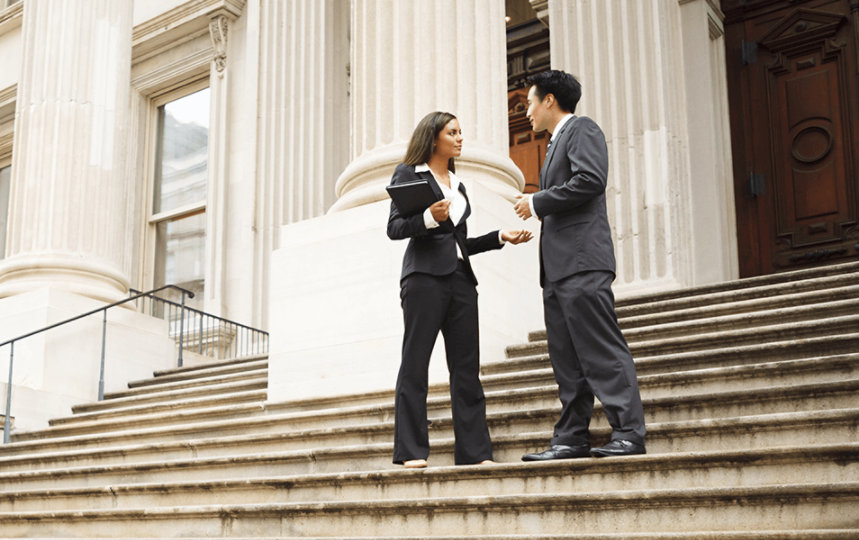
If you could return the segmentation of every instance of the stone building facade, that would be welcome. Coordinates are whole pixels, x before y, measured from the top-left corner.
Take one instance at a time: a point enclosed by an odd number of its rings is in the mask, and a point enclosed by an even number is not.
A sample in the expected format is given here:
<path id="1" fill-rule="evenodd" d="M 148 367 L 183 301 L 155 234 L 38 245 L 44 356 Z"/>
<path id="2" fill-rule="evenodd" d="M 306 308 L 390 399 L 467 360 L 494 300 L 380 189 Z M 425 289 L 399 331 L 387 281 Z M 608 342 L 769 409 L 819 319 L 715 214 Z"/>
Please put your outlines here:
<path id="1" fill-rule="evenodd" d="M 269 401 L 392 387 L 399 356 L 401 325 L 397 279 L 403 246 L 384 235 L 388 204 L 383 191 L 417 121 L 430 110 L 448 110 L 459 116 L 467 141 L 456 171 L 466 181 L 475 211 L 469 226 L 475 231 L 521 226 L 510 207 L 526 180 L 509 156 L 505 8 L 501 0 L 0 0 L 0 197 L 5 246 L 0 263 L 0 341 L 126 295 L 130 287 L 144 291 L 172 281 L 195 287 L 203 310 L 271 331 Z M 716 0 L 531 0 L 531 6 L 550 31 L 551 66 L 577 74 L 585 91 L 577 113 L 593 117 L 606 132 L 611 161 L 608 198 L 618 263 L 615 293 L 621 296 L 728 280 L 738 277 L 737 240 L 722 10 Z M 38 425 L 70 404 L 93 399 L 93 363 L 80 359 L 96 326 L 21 346 L 12 383 L 18 426 Z M 542 326 L 536 242 L 478 258 L 483 356 L 503 354 L 503 346 Z M 107 385 L 117 388 L 171 362 L 163 328 L 130 311 L 109 324 L 125 337 L 112 351 Z M 433 361 L 433 379 L 446 379 L 444 362 Z M 0 349 L 0 373 L 8 361 Z"/>

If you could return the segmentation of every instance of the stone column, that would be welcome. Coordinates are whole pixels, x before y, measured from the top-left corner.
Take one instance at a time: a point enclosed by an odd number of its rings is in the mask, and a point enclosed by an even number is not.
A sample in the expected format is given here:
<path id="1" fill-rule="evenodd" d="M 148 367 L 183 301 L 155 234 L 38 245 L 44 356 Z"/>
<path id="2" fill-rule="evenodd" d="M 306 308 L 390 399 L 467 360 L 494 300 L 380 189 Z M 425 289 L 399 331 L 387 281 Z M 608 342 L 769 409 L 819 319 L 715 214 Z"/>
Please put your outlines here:
<path id="1" fill-rule="evenodd" d="M 335 199 L 334 186 L 337 176 L 349 162 L 349 109 L 348 86 L 350 0 L 293 0 L 289 2 L 260 2 L 259 9 L 259 90 L 256 168 L 257 172 L 254 259 L 254 298 L 264 298 L 269 288 L 269 256 L 280 245 L 280 231 L 282 226 L 324 215 Z M 254 316 L 265 327 L 268 319 L 267 300 L 255 305 Z"/>
<path id="2" fill-rule="evenodd" d="M 413 129 L 424 115 L 434 110 L 449 111 L 459 118 L 465 138 L 463 154 L 457 163 L 458 173 L 510 198 L 524 186 L 524 177 L 509 158 L 507 129 L 506 44 L 504 21 L 504 2 L 500 0 L 436 0 L 417 2 L 404 2 L 396 0 L 354 0 L 352 20 L 351 95 L 352 124 L 351 162 L 337 180 L 336 193 L 339 198 L 331 210 L 337 211 L 385 199 L 384 187 L 389 183 L 394 166 L 402 160 Z"/>
<path id="3" fill-rule="evenodd" d="M 50 286 L 102 300 L 118 299 L 127 290 L 125 213 L 126 208 L 125 138 L 129 105 L 132 19 L 132 0 L 28 0 L 24 4 L 23 29 L 23 63 L 18 89 L 6 259 L 0 266 L 0 296 L 8 296 Z"/>
<path id="4" fill-rule="evenodd" d="M 352 4 L 351 60 L 351 162 L 336 182 L 338 200 L 326 215 L 282 226 L 271 258 L 268 330 L 271 334 L 268 398 L 273 402 L 350 393 L 373 392 L 393 388 L 401 353 L 403 329 L 399 279 L 406 241 L 392 241 L 385 235 L 390 203 L 384 190 L 397 163 L 402 161 L 410 135 L 418 121 L 432 110 L 446 110 L 458 116 L 465 136 L 464 153 L 457 161 L 457 173 L 467 187 L 472 210 L 468 225 L 473 236 L 501 228 L 538 227 L 536 219 L 524 224 L 513 212 L 511 199 L 524 185 L 524 177 L 509 157 L 507 117 L 504 4 L 502 0 L 426 0 L 419 2 L 392 0 L 354 0 Z M 541 326 L 537 241 L 479 255 L 471 261 L 479 280 L 480 346 L 482 358 L 503 359 L 505 345 L 524 340 L 528 331 Z M 443 343 L 437 345 L 428 371 L 431 383 L 448 380 Z M 296 178 L 310 191 L 321 178 L 305 175 Z M 305 28 L 313 24 L 310 10 L 303 15 Z M 302 93 L 311 103 L 320 100 L 316 93 Z M 317 132 L 309 130 L 300 134 L 311 139 Z"/>
<path id="5" fill-rule="evenodd" d="M 721 41 L 712 46 L 712 22 L 704 12 L 713 2 L 702 0 L 667 0 L 628 2 L 621 0 L 573 0 L 562 2 L 549 0 L 550 40 L 552 67 L 575 74 L 583 85 L 583 96 L 576 113 L 592 117 L 605 131 L 609 150 L 610 166 L 607 198 L 609 217 L 613 228 L 618 267 L 616 290 L 621 294 L 725 280 L 734 276 L 733 199 L 727 194 L 731 187 L 730 170 L 720 165 L 731 158 L 722 151 L 727 137 L 727 109 L 723 109 L 724 67 L 712 62 Z"/>

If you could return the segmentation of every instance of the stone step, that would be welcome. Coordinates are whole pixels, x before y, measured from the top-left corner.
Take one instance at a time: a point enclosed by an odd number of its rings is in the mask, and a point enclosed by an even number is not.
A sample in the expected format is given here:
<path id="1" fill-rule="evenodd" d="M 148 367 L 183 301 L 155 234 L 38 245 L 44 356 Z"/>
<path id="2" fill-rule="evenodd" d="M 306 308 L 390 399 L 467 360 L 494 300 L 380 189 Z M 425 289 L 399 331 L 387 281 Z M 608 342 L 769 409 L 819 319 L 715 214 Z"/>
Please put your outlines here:
<path id="1" fill-rule="evenodd" d="M 739 385 L 738 388 L 754 388 L 771 385 L 775 382 L 790 384 L 827 382 L 859 377 L 859 352 L 851 354 L 806 357 L 790 360 L 710 367 L 678 371 L 669 359 L 658 362 L 664 373 L 648 367 L 649 359 L 637 362 L 641 391 L 656 397 L 667 391 L 674 393 L 688 389 L 696 391 L 716 391 L 726 384 Z M 508 390 L 555 383 L 548 354 L 514 360 L 484 364 L 481 380 L 485 391 Z M 394 394 L 393 389 L 323 398 L 310 398 L 266 405 L 271 412 L 321 411 L 356 406 L 386 405 L 394 402 Z M 448 383 L 430 384 L 429 397 L 449 395 Z M 859 347 L 859 333 L 855 344 Z M 737 362 L 749 361 L 744 357 Z M 648 375 L 641 375 L 640 371 L 645 371 Z M 514 366 L 523 369 L 514 370 Z"/>
<path id="2" fill-rule="evenodd" d="M 253 363 L 263 360 L 268 360 L 268 354 L 259 354 L 236 358 L 220 360 L 216 360 L 199 364 L 155 371 L 153 376 L 157 377 L 181 373 L 186 373 L 215 368 Z"/>
<path id="3" fill-rule="evenodd" d="M 818 288 L 821 281 L 824 288 L 828 279 L 847 275 L 850 280 L 859 272 L 859 263 L 852 262 L 843 264 L 823 266 L 815 268 L 772 274 L 688 288 L 618 298 L 616 304 L 618 308 L 639 305 L 652 305 L 673 300 L 701 298 L 705 296 L 726 293 L 728 298 L 733 298 L 745 291 L 751 291 L 749 297 L 779 294 L 789 294 L 793 291 L 800 292 Z M 774 292 L 768 290 L 770 286 L 788 286 Z M 703 303 L 711 303 L 719 299 L 706 298 Z"/>
<path id="4" fill-rule="evenodd" d="M 859 273 L 854 277 L 850 277 L 853 283 L 821 290 L 817 289 L 804 292 L 774 296 L 764 297 L 753 295 L 749 298 L 733 299 L 728 302 L 710 303 L 688 306 L 660 306 L 652 312 L 638 313 L 628 308 L 616 310 L 622 329 L 628 329 L 651 325 L 655 323 L 665 324 L 733 315 L 748 314 L 774 310 L 836 302 L 859 297 Z M 839 276 L 840 281 L 845 276 Z"/>
<path id="5" fill-rule="evenodd" d="M 859 481 L 826 484 L 814 483 L 743 487 L 606 491 L 562 494 L 502 495 L 382 500 L 344 500 L 326 503 L 309 502 L 121 509 L 57 512 L 13 512 L 0 514 L 0 523 L 6 535 L 114 535 L 122 529 L 145 530 L 145 535 L 175 538 L 187 536 L 234 537 L 279 536 L 339 536 L 353 534 L 358 531 L 367 536 L 387 535 L 394 529 L 401 535 L 434 535 L 503 534 L 568 533 L 572 529 L 583 533 L 659 531 L 685 532 L 690 530 L 709 531 L 718 523 L 725 529 L 771 530 L 775 524 L 786 530 L 856 528 L 859 523 L 855 510 L 859 497 Z"/>
<path id="6" fill-rule="evenodd" d="M 741 531 L 695 531 L 678 533 L 664 532 L 650 533 L 646 532 L 624 533 L 576 534 L 528 534 L 468 535 L 468 540 L 676 540 L 680 539 L 685 540 L 856 540 L 856 529 L 806 529 L 794 531 L 771 530 Z M 259 540 L 300 540 L 308 538 L 331 538 L 327 536 L 280 536 L 274 537 L 254 536 Z M 414 540 L 415 536 L 375 536 L 373 540 Z M 463 540 L 462 534 L 453 536 L 421 536 L 435 540 Z M 132 538 L 139 540 L 159 540 L 151 537 L 120 537 L 110 536 L 111 540 L 128 540 Z M 338 540 L 367 540 L 367 536 L 337 536 Z M 183 540 L 207 540 L 211 537 L 183 536 Z M 69 540 L 68 537 L 51 537 L 51 540 Z M 49 540 L 43 538 L 38 540 Z"/>
<path id="7" fill-rule="evenodd" d="M 709 368 L 638 376 L 640 388 L 644 399 L 724 391 L 728 386 L 735 391 L 756 389 L 779 385 L 797 385 L 833 382 L 859 378 L 859 353 L 754 364 Z M 390 406 L 394 401 L 394 390 L 389 390 L 342 396 L 338 398 L 311 399 L 268 405 L 268 410 L 274 412 L 341 411 L 345 408 L 364 406 Z M 524 371 L 481 376 L 484 391 L 489 395 L 501 391 L 515 391 L 527 388 L 549 385 L 555 388 L 555 378 L 546 355 L 539 364 L 545 367 Z M 429 399 L 450 396 L 447 383 L 429 385 Z"/>
<path id="8" fill-rule="evenodd" d="M 239 392 L 219 393 L 212 396 L 179 399 L 172 401 L 163 401 L 156 404 L 152 403 L 78 414 L 71 416 L 49 420 L 49 426 L 65 426 L 84 423 L 107 421 L 115 421 L 119 419 L 124 419 L 155 415 L 166 415 L 179 414 L 188 409 L 210 409 L 218 407 L 232 407 L 239 404 L 247 405 L 251 403 L 260 404 L 266 400 L 267 390 L 260 390 Z"/>
<path id="9" fill-rule="evenodd" d="M 710 348 L 691 351 L 657 351 L 648 354 L 631 346 L 638 375 L 671 370 L 687 370 L 738 365 L 746 363 L 758 363 L 791 360 L 824 355 L 850 354 L 859 351 L 859 332 L 846 332 L 839 334 L 813 336 L 797 339 L 792 338 L 763 340 L 757 343 L 733 345 L 727 335 L 725 342 L 712 344 Z M 508 358 L 494 361 L 485 361 L 481 363 L 481 374 L 486 375 L 532 370 L 546 367 L 549 363 L 546 342 L 536 342 L 508 347 Z"/>
<path id="10" fill-rule="evenodd" d="M 657 422 L 729 417 L 788 412 L 850 408 L 859 407 L 859 378 L 825 383 L 764 387 L 752 391 L 744 390 L 721 391 L 707 394 L 667 395 L 657 398 L 643 396 L 646 423 Z M 557 388 L 554 384 L 536 387 L 487 393 L 487 410 L 489 414 L 506 414 L 509 423 L 525 418 L 525 414 L 530 419 L 542 415 L 554 423 L 560 411 Z M 449 416 L 450 401 L 441 397 L 428 400 L 428 409 L 431 419 Z M 594 409 L 593 425 L 603 425 L 602 405 L 597 402 Z"/>
<path id="11" fill-rule="evenodd" d="M 198 505 L 220 505 L 286 502 L 326 502 L 348 499 L 383 500 L 387 499 L 474 496 L 496 493 L 577 493 L 616 489 L 637 490 L 661 489 L 667 485 L 686 488 L 717 487 L 741 487 L 770 484 L 827 483 L 859 479 L 859 443 L 817 446 L 812 453 L 806 448 L 783 447 L 759 450 L 654 454 L 616 459 L 578 459 L 536 463 L 511 463 L 486 466 L 431 467 L 421 471 L 381 470 L 352 473 L 308 474 L 165 483 L 113 484 L 61 489 L 54 488 L 0 493 L 0 512 L 17 512 L 179 506 L 191 501 Z"/>
<path id="12" fill-rule="evenodd" d="M 856 331 L 859 326 L 859 315 L 820 318 L 816 320 L 776 324 L 749 328 L 738 323 L 735 329 L 720 331 L 706 331 L 705 327 L 685 335 L 649 339 L 648 333 L 635 331 L 632 335 L 633 339 L 627 338 L 632 353 L 634 357 L 683 352 L 713 350 L 731 343 L 731 346 L 750 345 L 788 340 L 800 340 L 830 336 L 837 336 Z M 547 341 L 537 341 L 511 346 L 506 349 L 508 357 L 512 358 L 537 354 L 545 354 L 547 350 Z"/>
<path id="13" fill-rule="evenodd" d="M 127 386 L 131 389 L 184 381 L 191 381 L 197 379 L 207 379 L 220 376 L 268 369 L 268 358 L 245 362 L 229 362 L 214 366 L 199 366 L 194 368 L 164 371 L 153 377 L 129 382 Z"/>
<path id="14" fill-rule="evenodd" d="M 631 320 L 623 319 L 619 321 L 623 334 L 629 343 L 675 337 L 685 337 L 697 334 L 709 334 L 734 330 L 812 321 L 834 317 L 856 315 L 859 299 L 859 285 L 851 288 L 837 299 L 829 298 L 817 303 L 808 303 L 750 311 L 731 311 L 729 307 L 727 312 L 715 315 L 699 310 L 689 310 L 674 312 L 667 317 L 663 315 L 636 317 Z M 546 340 L 546 331 L 529 332 L 529 342 Z"/>
<path id="15" fill-rule="evenodd" d="M 670 373 L 654 373 L 637 376 L 643 396 L 651 398 L 722 391 L 729 387 L 734 390 L 748 390 L 777 385 L 792 385 L 831 382 L 859 378 L 859 353 L 827 356 L 732 366 L 695 369 Z M 481 376 L 484 391 L 516 390 L 525 387 L 555 384 L 555 380 L 548 356 L 535 358 L 534 363 L 545 367 L 523 371 Z M 430 396 L 448 394 L 447 384 L 430 386 Z M 393 401 L 393 392 L 384 395 L 386 400 Z"/>
<path id="16" fill-rule="evenodd" d="M 393 401 L 384 404 L 349 407 L 319 411 L 268 413 L 262 403 L 182 410 L 166 415 L 158 413 L 58 426 L 46 430 L 23 433 L 15 436 L 14 444 L 0 446 L 0 456 L 16 455 L 74 448 L 106 448 L 132 440 L 140 443 L 164 440 L 182 440 L 192 436 L 213 436 L 235 434 L 238 430 L 249 436 L 261 433 L 302 431 L 316 429 L 356 429 L 360 433 L 366 426 L 390 421 L 393 417 Z M 682 395 L 675 394 L 654 398 L 642 395 L 647 423 L 700 418 L 716 418 L 808 410 L 837 409 L 859 407 L 859 378 L 820 383 L 783 386 L 760 387 L 753 392 L 745 390 Z M 552 384 L 527 388 L 486 392 L 488 419 L 501 427 L 495 429 L 530 430 L 536 421 L 549 425 L 555 422 L 559 409 L 556 386 Z M 447 425 L 450 421 L 450 402 L 447 396 L 437 395 L 428 399 L 428 414 L 434 423 Z M 597 402 L 593 422 L 595 426 L 605 425 L 605 419 Z"/>
<path id="17" fill-rule="evenodd" d="M 180 381 L 165 382 L 157 384 L 140 386 L 123 391 L 105 393 L 105 400 L 109 400 L 117 398 L 143 396 L 141 395 L 188 389 L 196 389 L 209 386 L 232 383 L 245 382 L 262 378 L 267 378 L 268 372 L 267 368 L 262 368 L 249 371 Z"/>
<path id="18" fill-rule="evenodd" d="M 214 397 L 224 393 L 255 392 L 253 391 L 267 390 L 268 379 L 266 374 L 259 374 L 257 377 L 241 381 L 222 384 L 213 384 L 160 392 L 150 392 L 143 394 L 137 394 L 126 397 L 115 397 L 105 400 L 77 405 L 72 407 L 73 414 L 84 414 L 151 404 L 169 403 L 185 399 L 191 399 L 207 397 Z"/>
<path id="19" fill-rule="evenodd" d="M 91 434 L 107 434 L 129 430 L 155 429 L 177 425 L 184 426 L 197 422 L 213 423 L 222 420 L 229 421 L 247 419 L 266 414 L 265 403 L 259 400 L 252 402 L 193 408 L 181 405 L 168 416 L 161 412 L 149 413 L 145 408 L 142 414 L 132 414 L 87 421 L 62 423 L 44 430 L 14 433 L 14 442 L 22 442 L 43 439 L 53 439 Z"/>
<path id="20" fill-rule="evenodd" d="M 198 481 L 230 478 L 251 478 L 281 475 L 358 471 L 392 468 L 393 421 L 365 426 L 286 433 L 279 431 L 252 436 L 244 435 L 164 441 L 149 444 L 131 443 L 111 448 L 4 457 L 0 463 L 0 491 L 64 488 L 122 483 Z M 651 454 L 764 449 L 783 446 L 800 447 L 856 442 L 859 426 L 859 409 L 772 414 L 730 418 L 654 423 L 648 425 L 648 450 Z M 501 428 L 510 431 L 506 418 L 497 419 L 489 415 L 495 459 L 500 462 L 519 462 L 523 453 L 544 449 L 551 438 L 551 421 L 538 418 L 541 430 L 500 434 Z M 449 421 L 430 425 L 431 465 L 453 465 L 453 442 Z M 606 427 L 591 427 L 592 444 L 599 445 L 606 443 L 611 431 Z"/>

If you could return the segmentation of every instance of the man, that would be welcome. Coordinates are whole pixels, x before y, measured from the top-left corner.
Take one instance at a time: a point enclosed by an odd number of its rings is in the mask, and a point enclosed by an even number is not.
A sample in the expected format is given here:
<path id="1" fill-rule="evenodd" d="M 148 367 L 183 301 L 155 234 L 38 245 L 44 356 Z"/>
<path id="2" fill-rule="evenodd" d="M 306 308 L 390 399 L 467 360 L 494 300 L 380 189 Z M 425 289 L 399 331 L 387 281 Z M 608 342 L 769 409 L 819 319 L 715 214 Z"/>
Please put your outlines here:
<path id="1" fill-rule="evenodd" d="M 581 96 L 581 86 L 574 76 L 554 69 L 534 76 L 529 93 L 527 116 L 535 132 L 547 130 L 551 135 L 544 164 L 540 172 L 538 192 L 520 197 L 514 208 L 518 216 L 525 219 L 533 216 L 541 220 L 540 259 L 540 283 L 543 288 L 544 310 L 550 359 L 558 386 L 562 409 L 549 450 L 522 456 L 525 462 L 592 456 L 596 457 L 645 454 L 645 429 L 642 405 L 633 361 L 627 344 L 618 326 L 611 287 L 616 268 L 605 198 L 608 166 L 607 149 L 604 134 L 592 119 L 572 115 Z M 612 429 L 611 441 L 602 448 L 590 448 L 588 428 L 594 407 L 594 395 L 600 400 Z"/>

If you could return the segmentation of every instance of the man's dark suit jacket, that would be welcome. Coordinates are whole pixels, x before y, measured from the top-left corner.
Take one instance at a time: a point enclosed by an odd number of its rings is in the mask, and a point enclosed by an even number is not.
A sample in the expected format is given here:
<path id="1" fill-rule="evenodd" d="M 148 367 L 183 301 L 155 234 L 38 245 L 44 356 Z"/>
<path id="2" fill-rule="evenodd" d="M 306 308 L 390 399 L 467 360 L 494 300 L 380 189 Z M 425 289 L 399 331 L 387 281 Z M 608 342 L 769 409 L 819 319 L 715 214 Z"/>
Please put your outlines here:
<path id="1" fill-rule="evenodd" d="M 405 218 L 401 216 L 392 201 L 387 228 L 388 237 L 394 240 L 410 238 L 404 256 L 401 277 L 401 281 L 413 273 L 422 273 L 438 276 L 445 276 L 453 273 L 457 267 L 457 258 L 456 245 L 459 244 L 466 270 L 476 285 L 477 281 L 469 263 L 469 256 L 490 250 L 499 249 L 504 246 L 499 242 L 499 230 L 474 238 L 468 238 L 466 221 L 471 212 L 470 206 L 464 185 L 460 182 L 459 189 L 467 201 L 466 209 L 459 223 L 454 226 L 453 221 L 449 219 L 436 228 L 427 229 L 422 212 Z M 391 183 L 393 185 L 423 180 L 427 181 L 439 199 L 443 199 L 443 192 L 430 171 L 417 173 L 414 166 L 401 164 L 396 167 Z"/>
<path id="2" fill-rule="evenodd" d="M 540 248 L 540 283 L 555 282 L 582 271 L 602 271 L 617 272 L 610 227 L 607 218 L 605 193 L 608 168 L 607 148 L 603 132 L 591 118 L 573 116 L 561 128 L 550 147 L 539 176 L 540 190 L 532 195 L 533 210 L 542 221 Z"/>

